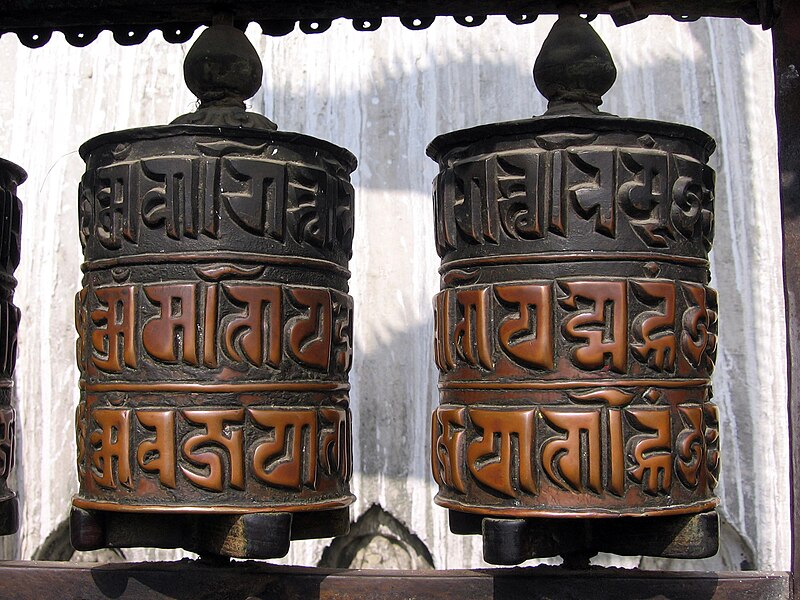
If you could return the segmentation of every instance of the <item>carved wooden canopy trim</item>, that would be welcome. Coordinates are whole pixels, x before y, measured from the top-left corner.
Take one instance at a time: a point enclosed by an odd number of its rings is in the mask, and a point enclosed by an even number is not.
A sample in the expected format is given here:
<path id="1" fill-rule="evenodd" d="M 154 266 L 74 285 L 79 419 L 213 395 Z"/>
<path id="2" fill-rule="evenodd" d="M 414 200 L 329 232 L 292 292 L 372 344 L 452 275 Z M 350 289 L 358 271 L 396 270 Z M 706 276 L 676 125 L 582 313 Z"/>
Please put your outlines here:
<path id="1" fill-rule="evenodd" d="M 28 0 L 3 0 L 0 15 L 0 35 L 15 32 L 21 43 L 31 48 L 41 47 L 49 41 L 55 31 L 61 31 L 70 45 L 83 47 L 95 40 L 101 31 L 110 30 L 118 44 L 135 45 L 143 42 L 152 31 L 160 30 L 168 42 L 181 43 L 189 40 L 198 27 L 210 24 L 222 4 L 217 0 L 54 0 L 32 3 Z M 290 2 L 243 0 L 223 7 L 232 15 L 237 26 L 243 27 L 252 22 L 259 24 L 265 35 L 283 36 L 297 28 L 308 34 L 325 32 L 337 18 L 350 20 L 354 28 L 361 31 L 373 31 L 379 28 L 384 17 L 399 17 L 404 26 L 413 30 L 427 29 L 437 17 L 451 17 L 465 27 L 480 26 L 488 15 L 504 15 L 517 24 L 532 23 L 539 14 L 557 14 L 558 0 L 391 0 L 297 0 Z M 705 16 L 740 18 L 748 23 L 771 27 L 778 10 L 779 0 L 578 0 L 579 9 L 587 15 L 610 14 L 618 25 L 628 24 L 653 15 L 669 15 L 678 20 L 689 21 Z"/>

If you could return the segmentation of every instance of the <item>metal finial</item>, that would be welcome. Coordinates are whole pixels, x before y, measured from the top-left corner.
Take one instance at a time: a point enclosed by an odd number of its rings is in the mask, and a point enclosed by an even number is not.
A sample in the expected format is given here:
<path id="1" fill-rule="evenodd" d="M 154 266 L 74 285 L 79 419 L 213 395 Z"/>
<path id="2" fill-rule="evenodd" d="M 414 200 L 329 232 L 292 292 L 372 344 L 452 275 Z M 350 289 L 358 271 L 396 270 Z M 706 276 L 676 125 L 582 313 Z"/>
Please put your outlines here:
<path id="1" fill-rule="evenodd" d="M 197 111 L 183 115 L 174 120 L 172 124 L 194 124 L 243 127 L 276 130 L 277 126 L 264 116 L 246 111 L 244 101 L 254 95 L 260 87 L 263 70 L 260 59 L 255 49 L 242 31 L 228 24 L 216 23 L 201 34 L 188 52 L 184 62 L 184 76 L 187 86 L 198 98 L 200 102 Z"/>
<path id="2" fill-rule="evenodd" d="M 616 79 L 617 71 L 608 48 L 589 23 L 578 15 L 562 13 L 544 42 L 533 69 L 534 80 L 537 88 L 549 101 L 547 114 L 574 114 L 587 113 L 598 114 L 603 94 L 609 90 Z"/>

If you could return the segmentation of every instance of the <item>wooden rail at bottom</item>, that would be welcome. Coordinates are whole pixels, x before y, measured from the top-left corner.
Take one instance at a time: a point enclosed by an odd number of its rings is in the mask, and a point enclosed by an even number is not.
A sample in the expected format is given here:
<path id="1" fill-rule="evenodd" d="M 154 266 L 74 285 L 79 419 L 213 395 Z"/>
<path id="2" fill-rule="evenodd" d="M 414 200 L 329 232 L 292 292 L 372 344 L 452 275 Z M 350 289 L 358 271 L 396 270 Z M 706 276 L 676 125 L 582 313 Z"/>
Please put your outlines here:
<path id="1" fill-rule="evenodd" d="M 548 567 L 447 571 L 406 571 L 340 570 L 279 566 L 264 563 L 244 562 L 216 566 L 198 561 L 184 561 L 168 563 L 119 563 L 96 565 L 84 563 L 26 562 L 0 562 L 0 597 L 4 600 L 98 599 L 175 600 L 265 600 L 269 599 L 338 600 L 362 599 L 379 600 L 437 599 L 442 600 L 554 600 L 564 599 L 623 600 L 734 600 L 782 600 L 790 597 L 790 574 L 785 572 L 685 573 L 596 568 L 585 571 L 569 571 L 556 567 Z"/>

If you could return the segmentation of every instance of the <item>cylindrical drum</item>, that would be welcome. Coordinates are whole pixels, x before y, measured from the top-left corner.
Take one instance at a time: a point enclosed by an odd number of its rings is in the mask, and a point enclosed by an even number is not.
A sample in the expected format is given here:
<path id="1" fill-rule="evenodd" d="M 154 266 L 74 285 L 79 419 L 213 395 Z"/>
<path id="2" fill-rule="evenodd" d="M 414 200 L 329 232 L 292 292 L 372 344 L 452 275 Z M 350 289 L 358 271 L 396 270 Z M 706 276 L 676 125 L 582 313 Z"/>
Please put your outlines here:
<path id="1" fill-rule="evenodd" d="M 584 18 L 564 13 L 554 25 L 534 66 L 534 80 L 550 103 L 544 117 L 481 126 L 438 136 L 427 149 L 441 169 L 434 183 L 436 246 L 441 259 L 441 291 L 434 300 L 435 357 L 440 373 L 440 404 L 432 418 L 432 470 L 440 489 L 435 502 L 450 509 L 451 529 L 457 533 L 482 533 L 486 561 L 509 565 L 529 558 L 562 554 L 570 565 L 584 564 L 594 552 L 700 558 L 716 553 L 718 536 L 713 490 L 718 478 L 718 409 L 711 401 L 710 379 L 716 352 L 717 294 L 711 287 L 708 257 L 713 235 L 714 172 L 707 163 L 716 143 L 698 129 L 664 122 L 622 118 L 597 110 L 617 75 L 609 50 Z"/>
<path id="2" fill-rule="evenodd" d="M 27 177 L 25 171 L 11 162 L 0 159 L 0 535 L 12 534 L 18 530 L 18 502 L 15 494 L 8 489 L 7 481 L 15 460 L 15 411 L 12 405 L 12 378 L 16 359 L 18 326 L 21 312 L 13 303 L 13 295 L 17 282 L 13 275 L 20 261 L 20 241 L 22 205 L 16 194 L 17 188 Z"/>
<path id="3" fill-rule="evenodd" d="M 710 510 L 717 502 L 712 493 L 718 475 L 717 408 L 711 401 L 710 377 L 714 362 L 717 300 L 709 282 L 708 251 L 712 241 L 714 172 L 706 165 L 714 141 L 698 130 L 673 124 L 601 117 L 550 117 L 486 126 L 441 136 L 428 149 L 441 167 L 435 185 L 436 240 L 441 260 L 442 291 L 435 298 L 435 354 L 440 373 L 440 405 L 433 418 L 433 472 L 440 486 L 436 502 L 453 510 L 514 517 L 589 517 L 682 514 Z"/>
<path id="4" fill-rule="evenodd" d="M 348 179 L 356 160 L 348 151 L 318 139 L 280 132 L 175 125 L 105 134 L 86 143 L 80 151 L 88 166 L 80 187 L 80 235 L 85 255 L 83 288 L 76 299 L 81 398 L 77 414 L 80 492 L 73 502 L 76 507 L 120 511 L 296 511 L 345 507 L 353 500 L 348 488 L 351 461 L 347 374 L 351 359 L 352 300 L 347 293 L 353 224 L 353 191 Z"/>

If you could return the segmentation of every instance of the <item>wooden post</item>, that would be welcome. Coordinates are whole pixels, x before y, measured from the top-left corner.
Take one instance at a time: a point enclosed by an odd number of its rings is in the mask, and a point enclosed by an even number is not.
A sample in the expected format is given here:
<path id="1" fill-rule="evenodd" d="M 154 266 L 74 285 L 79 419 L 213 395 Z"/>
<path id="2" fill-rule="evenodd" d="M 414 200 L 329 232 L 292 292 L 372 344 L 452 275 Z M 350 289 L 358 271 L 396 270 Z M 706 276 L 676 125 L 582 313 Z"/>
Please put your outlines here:
<path id="1" fill-rule="evenodd" d="M 773 28 L 776 106 L 778 137 L 782 217 L 783 227 L 783 253 L 787 330 L 790 436 L 791 451 L 790 476 L 792 482 L 800 471 L 800 259 L 800 170 L 800 73 L 798 69 L 800 59 L 800 5 L 796 2 L 783 2 L 781 13 Z M 792 544 L 792 562 L 791 566 L 794 591 L 798 593 L 798 575 L 800 567 L 800 495 L 793 484 L 791 490 Z"/>

